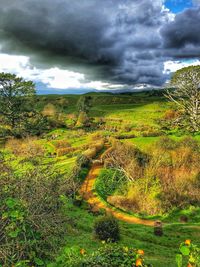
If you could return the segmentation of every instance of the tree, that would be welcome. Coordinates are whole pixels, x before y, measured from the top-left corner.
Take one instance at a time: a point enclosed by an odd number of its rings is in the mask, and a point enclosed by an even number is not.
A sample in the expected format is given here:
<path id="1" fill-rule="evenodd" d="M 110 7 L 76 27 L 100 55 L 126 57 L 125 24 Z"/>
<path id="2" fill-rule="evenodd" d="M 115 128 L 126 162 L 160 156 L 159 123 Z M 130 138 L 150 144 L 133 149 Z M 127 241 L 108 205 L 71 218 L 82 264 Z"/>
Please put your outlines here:
<path id="1" fill-rule="evenodd" d="M 90 109 L 92 105 L 91 104 L 92 97 L 90 96 L 81 96 L 78 101 L 77 106 L 78 112 L 81 113 L 79 112 L 84 112 L 84 113 L 88 114 Z"/>
<path id="2" fill-rule="evenodd" d="M 192 130 L 196 132 L 200 130 L 200 66 L 189 66 L 191 67 L 186 67 L 179 70 L 175 72 L 171 80 L 171 85 L 172 85 L 174 89 L 172 90 L 167 90 L 166 96 L 172 101 L 184 112 L 184 116 L 187 121 L 188 121 L 190 126 Z"/>
<path id="3" fill-rule="evenodd" d="M 91 106 L 92 97 L 90 96 L 81 96 L 78 101 L 77 105 L 78 113 L 78 117 L 77 121 L 76 126 L 80 127 L 85 126 L 87 126 L 90 120 L 89 117 L 89 111 L 92 105 Z"/>
<path id="4" fill-rule="evenodd" d="M 26 81 L 22 78 L 18 77 L 14 74 L 4 73 L 0 73 L 0 115 L 4 118 L 6 123 L 13 129 L 17 126 L 18 128 L 22 120 L 30 116 L 31 116 L 32 106 L 30 102 L 35 94 L 35 87 L 33 81 Z"/>

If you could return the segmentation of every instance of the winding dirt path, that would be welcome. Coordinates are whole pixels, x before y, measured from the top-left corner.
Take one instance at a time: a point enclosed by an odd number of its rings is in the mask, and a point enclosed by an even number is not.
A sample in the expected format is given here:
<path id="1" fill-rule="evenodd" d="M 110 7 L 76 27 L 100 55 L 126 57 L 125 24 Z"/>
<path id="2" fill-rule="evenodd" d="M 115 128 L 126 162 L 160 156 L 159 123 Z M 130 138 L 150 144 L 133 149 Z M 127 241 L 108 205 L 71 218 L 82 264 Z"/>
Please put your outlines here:
<path id="1" fill-rule="evenodd" d="M 99 198 L 94 194 L 95 181 L 104 165 L 100 163 L 93 163 L 93 164 L 80 190 L 80 193 L 85 200 L 91 205 L 94 211 L 99 211 L 97 210 L 102 209 L 106 210 L 106 212 L 111 214 L 118 219 L 124 221 L 128 223 L 145 225 L 146 226 L 154 226 L 154 221 L 150 220 L 141 219 L 133 216 L 113 209 L 109 207 Z"/>

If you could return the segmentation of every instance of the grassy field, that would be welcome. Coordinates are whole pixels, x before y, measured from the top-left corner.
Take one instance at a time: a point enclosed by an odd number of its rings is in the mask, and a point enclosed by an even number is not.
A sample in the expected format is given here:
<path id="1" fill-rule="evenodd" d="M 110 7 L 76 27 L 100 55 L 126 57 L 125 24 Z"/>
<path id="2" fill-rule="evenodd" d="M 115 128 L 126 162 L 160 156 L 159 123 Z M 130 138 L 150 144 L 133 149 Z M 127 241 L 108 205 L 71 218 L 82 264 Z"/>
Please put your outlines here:
<path id="1" fill-rule="evenodd" d="M 200 224 L 188 224 L 188 225 L 176 223 L 177 224 L 166 224 L 163 228 L 164 234 L 162 237 L 158 237 L 153 234 L 153 228 L 145 226 L 129 224 L 124 222 L 120 222 L 121 237 L 119 243 L 125 246 L 133 247 L 138 249 L 142 249 L 145 251 L 145 255 L 147 259 L 147 263 L 150 263 L 157 267 L 166 267 L 164 266 L 174 267 L 176 266 L 175 257 L 178 252 L 179 244 L 187 239 L 191 239 L 196 244 L 200 245 Z M 67 229 L 66 242 L 66 247 L 71 247 L 75 246 L 80 248 L 84 248 L 88 252 L 94 251 L 97 247 L 102 246 L 102 243 L 95 239 L 93 233 L 93 226 L 96 216 L 93 215 L 87 212 L 87 205 L 85 204 L 83 208 L 78 208 L 70 205 L 70 211 L 69 215 L 75 219 L 76 224 L 76 228 L 70 227 Z M 62 250 L 60 254 L 62 255 Z"/>
<path id="2" fill-rule="evenodd" d="M 114 136 L 122 134 L 133 134 L 136 136 L 127 140 L 142 150 L 147 152 L 150 146 L 160 139 L 161 136 L 170 134 L 170 137 L 175 140 L 180 140 L 188 134 L 175 134 L 162 131 L 158 120 L 164 115 L 167 110 L 172 108 L 172 104 L 168 102 L 162 97 L 154 96 L 150 96 L 146 93 L 127 95 L 97 94 L 90 94 L 93 99 L 92 107 L 89 115 L 95 119 L 103 118 L 105 123 L 105 129 L 70 129 L 68 128 L 54 129 L 47 133 L 37 139 L 37 143 L 41 145 L 45 151 L 44 156 L 40 158 L 39 165 L 44 166 L 54 166 L 55 170 L 64 175 L 71 172 L 75 164 L 78 154 L 84 150 L 84 147 L 91 143 L 92 134 L 98 133 L 103 136 Z M 145 250 L 145 255 L 148 263 L 154 264 L 155 267 L 176 267 L 175 258 L 180 243 L 186 239 L 190 239 L 195 243 L 200 245 L 200 212 L 199 209 L 188 211 L 178 211 L 174 210 L 170 215 L 162 218 L 166 223 L 163 228 L 165 233 L 162 237 L 158 237 L 153 234 L 153 228 L 141 225 L 136 225 L 120 222 L 121 237 L 119 243 L 123 245 Z M 93 227 L 96 216 L 90 212 L 89 208 L 85 202 L 82 207 L 76 207 L 69 202 L 66 206 L 67 215 L 75 220 L 73 225 L 69 224 L 66 230 L 66 247 L 76 246 L 83 248 L 87 251 L 93 251 L 103 244 L 95 239 L 93 233 Z M 54 104 L 58 111 L 67 115 L 76 113 L 76 106 L 79 96 L 68 95 L 62 96 L 48 95 L 50 96 L 38 96 L 37 108 L 41 111 L 48 103 Z M 34 166 L 31 161 L 24 161 L 24 157 L 15 157 L 9 149 L 3 149 L 4 140 L 0 140 L 0 145 L 2 142 L 2 150 L 6 159 L 17 174 L 26 171 Z M 67 141 L 74 150 L 72 153 L 60 156 L 56 156 L 56 143 L 61 140 Z M 181 214 L 186 214 L 190 217 L 194 216 L 194 220 L 190 221 L 186 224 L 181 224 L 177 221 Z M 143 136 L 143 133 L 152 129 L 158 132 L 157 136 Z M 200 142 L 200 134 L 193 137 Z M 62 247 L 59 255 L 63 254 Z M 127 125 L 131 130 L 126 130 Z"/>

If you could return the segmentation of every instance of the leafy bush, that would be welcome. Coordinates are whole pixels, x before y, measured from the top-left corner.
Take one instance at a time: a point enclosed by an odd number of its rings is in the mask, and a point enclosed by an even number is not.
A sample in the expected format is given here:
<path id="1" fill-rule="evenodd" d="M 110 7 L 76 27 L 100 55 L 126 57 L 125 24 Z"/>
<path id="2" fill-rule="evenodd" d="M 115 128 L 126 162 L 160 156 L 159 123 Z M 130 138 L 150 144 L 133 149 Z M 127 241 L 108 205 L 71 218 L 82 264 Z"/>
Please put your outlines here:
<path id="1" fill-rule="evenodd" d="M 1 171 L 0 178 L 0 212 L 1 216 L 0 225 L 1 232 L 0 247 L 0 264 L 6 267 L 10 267 L 11 265 L 20 266 L 36 266 L 45 265 L 44 260 L 52 260 L 57 253 L 58 249 L 65 243 L 64 236 L 69 219 L 63 212 L 63 202 L 59 195 L 65 195 L 68 189 L 69 184 L 64 181 L 67 178 L 43 168 L 36 168 L 32 171 L 21 174 L 20 177 L 13 174 L 9 167 L 5 168 L 5 162 L 0 162 Z"/>
<path id="2" fill-rule="evenodd" d="M 161 191 L 161 187 L 158 179 L 156 180 L 145 178 L 139 178 L 141 179 L 137 179 L 134 183 L 129 183 L 127 187 L 128 188 L 126 194 L 122 195 L 116 195 L 108 197 L 107 201 L 112 205 L 118 208 L 122 209 L 126 211 L 131 211 L 135 213 L 141 213 L 147 215 L 161 214 L 163 210 L 162 211 L 162 206 L 159 199 L 159 195 Z M 141 192 L 142 194 L 142 199 L 140 196 Z"/>
<path id="3" fill-rule="evenodd" d="M 123 266 L 130 267 L 150 267 L 153 266 L 145 263 L 144 255 L 144 251 L 140 249 L 138 250 L 132 248 L 126 247 L 116 244 L 105 244 L 100 248 L 92 253 L 88 253 L 83 249 L 77 248 L 79 247 L 66 248 L 62 256 L 58 259 L 56 263 L 48 267 L 101 267 L 125 267 Z"/>
<path id="4" fill-rule="evenodd" d="M 120 236 L 120 232 L 118 222 L 114 217 L 110 216 L 105 216 L 98 218 L 95 222 L 94 228 L 95 236 L 99 239 L 104 241 L 108 241 L 115 242 L 119 240 Z"/>
<path id="5" fill-rule="evenodd" d="M 118 170 L 114 169 L 105 169 L 101 170 L 100 174 L 97 179 L 95 184 L 96 190 L 101 197 L 105 200 L 107 200 L 107 197 L 113 194 L 118 190 L 121 190 L 124 185 L 125 183 L 126 185 L 126 178 L 124 174 Z"/>
<path id="6" fill-rule="evenodd" d="M 179 249 L 180 253 L 176 255 L 176 259 L 177 265 L 178 267 L 182 267 L 183 265 L 183 259 L 186 259 L 188 263 L 187 267 L 199 267 L 200 265 L 200 249 L 198 246 L 191 243 L 191 240 L 186 240 L 185 242 L 181 243 Z"/>

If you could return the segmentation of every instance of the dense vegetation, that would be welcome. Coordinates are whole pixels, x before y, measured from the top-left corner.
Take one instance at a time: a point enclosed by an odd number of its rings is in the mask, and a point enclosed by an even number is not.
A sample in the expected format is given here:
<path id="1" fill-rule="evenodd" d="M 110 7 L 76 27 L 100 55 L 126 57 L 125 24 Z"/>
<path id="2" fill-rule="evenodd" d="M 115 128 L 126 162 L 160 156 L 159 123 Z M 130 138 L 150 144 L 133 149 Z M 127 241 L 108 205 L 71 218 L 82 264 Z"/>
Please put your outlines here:
<path id="1" fill-rule="evenodd" d="M 158 91 L 128 94 L 91 93 L 82 96 L 62 95 L 36 96 L 33 91 L 25 97 L 26 92 L 13 96 L 16 103 L 13 107 L 19 123 L 13 123 L 6 114 L 0 113 L 0 217 L 0 266 L 47 266 L 52 267 L 77 266 L 141 266 L 172 267 L 190 261 L 191 266 L 199 266 L 199 261 L 200 175 L 199 163 L 200 157 L 200 136 L 198 131 L 191 131 L 187 120 L 182 120 L 184 112 L 178 108 L 175 103 L 167 101 L 162 92 Z M 100 156 L 104 164 L 93 189 L 94 194 L 109 208 L 138 217 L 163 221 L 163 236 L 156 236 L 152 227 L 119 221 L 106 215 L 104 210 L 94 210 L 92 206 L 84 201 L 84 195 L 80 195 L 80 188 L 92 164 L 100 164 L 94 160 Z M 18 110 L 21 105 L 28 108 Z M 10 79 L 15 77 L 5 76 Z"/>
<path id="2" fill-rule="evenodd" d="M 148 215 L 152 215 L 165 214 L 176 208 L 181 209 L 192 207 L 198 207 L 200 203 L 200 188 L 199 177 L 200 169 L 199 165 L 200 149 L 199 143 L 191 138 L 185 138 L 178 142 L 167 137 L 163 137 L 148 149 L 148 153 L 143 153 L 131 143 L 127 142 L 122 143 L 118 141 L 114 141 L 112 146 L 104 155 L 106 167 L 111 169 L 107 179 L 104 173 L 102 173 L 103 178 L 99 177 L 97 187 L 101 180 L 104 186 L 107 193 L 107 201 L 114 206 L 125 210 Z M 111 172 L 116 169 L 121 171 L 127 180 L 120 182 L 120 173 L 116 178 L 114 173 Z M 143 197 L 138 199 L 138 194 Z M 103 193 L 105 190 L 98 190 Z"/>

